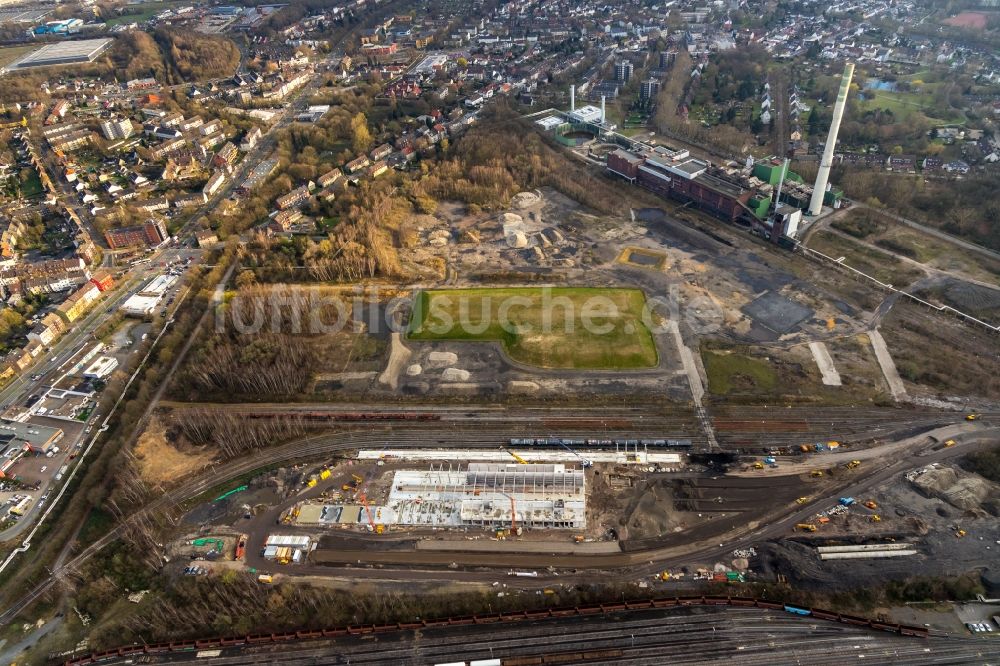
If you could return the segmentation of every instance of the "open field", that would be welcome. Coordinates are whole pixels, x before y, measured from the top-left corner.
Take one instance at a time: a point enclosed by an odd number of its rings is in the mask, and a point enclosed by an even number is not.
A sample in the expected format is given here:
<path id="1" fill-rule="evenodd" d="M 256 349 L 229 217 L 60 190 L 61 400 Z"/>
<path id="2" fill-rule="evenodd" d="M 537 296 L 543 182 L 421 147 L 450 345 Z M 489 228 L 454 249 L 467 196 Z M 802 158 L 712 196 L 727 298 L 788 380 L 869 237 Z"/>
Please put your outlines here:
<path id="1" fill-rule="evenodd" d="M 658 361 L 655 343 L 643 319 L 646 296 L 638 289 L 588 288 L 545 288 L 460 289 L 423 291 L 416 297 L 408 335 L 412 340 L 444 340 L 499 341 L 513 360 L 531 365 L 549 368 L 584 369 L 625 369 L 654 367 Z"/>
<path id="2" fill-rule="evenodd" d="M 16 46 L 0 48 L 0 67 L 6 66 L 15 60 L 41 47 L 37 44 L 32 44 L 28 45 Z"/>
<path id="3" fill-rule="evenodd" d="M 863 109 L 868 110 L 882 109 L 891 111 L 897 119 L 904 120 L 915 111 L 924 111 L 932 106 L 931 98 L 928 96 L 930 84 L 923 87 L 922 92 L 908 92 L 881 90 L 864 90 L 865 99 L 859 103 Z M 930 118 L 931 122 L 938 125 L 945 125 L 966 122 L 961 114 L 957 113 L 949 118 Z"/>
<path id="4" fill-rule="evenodd" d="M 887 254 L 857 244 L 845 238 L 821 231 L 813 236 L 809 243 L 809 247 L 835 259 L 845 256 L 845 264 L 874 277 L 883 282 L 902 288 L 919 278 L 921 274 L 920 269 L 911 267 Z"/>
<path id="5" fill-rule="evenodd" d="M 832 227 L 849 235 L 936 269 L 952 272 L 989 283 L 1000 285 L 1000 262 L 976 253 L 970 252 L 949 242 L 900 224 L 876 211 L 858 209 L 849 211 L 845 216 L 832 222 Z"/>
<path id="6" fill-rule="evenodd" d="M 178 1 L 173 2 L 166 2 L 146 3 L 141 5 L 142 11 L 137 13 L 110 17 L 106 20 L 107 26 L 113 26 L 122 24 L 139 23 L 143 23 L 150 20 L 157 14 L 167 9 L 171 9 L 182 6 L 185 3 Z"/>
<path id="7" fill-rule="evenodd" d="M 986 28 L 989 16 L 986 12 L 963 11 L 956 15 L 943 21 L 944 24 L 956 27 L 977 30 L 983 30 Z"/>

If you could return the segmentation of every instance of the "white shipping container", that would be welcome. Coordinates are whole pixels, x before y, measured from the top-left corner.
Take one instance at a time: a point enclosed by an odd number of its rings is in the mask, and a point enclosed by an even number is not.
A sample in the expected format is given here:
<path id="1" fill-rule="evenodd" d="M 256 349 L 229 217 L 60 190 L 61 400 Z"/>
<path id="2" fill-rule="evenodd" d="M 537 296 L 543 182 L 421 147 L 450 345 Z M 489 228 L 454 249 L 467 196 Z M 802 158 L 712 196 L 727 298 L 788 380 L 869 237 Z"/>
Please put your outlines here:
<path id="1" fill-rule="evenodd" d="M 275 559 L 277 555 L 278 547 L 276 546 L 266 546 L 264 550 L 263 557 L 266 559 Z"/>
<path id="2" fill-rule="evenodd" d="M 273 546 L 307 549 L 311 540 L 309 536 L 279 535 L 270 535 L 265 542 L 265 546 Z"/>

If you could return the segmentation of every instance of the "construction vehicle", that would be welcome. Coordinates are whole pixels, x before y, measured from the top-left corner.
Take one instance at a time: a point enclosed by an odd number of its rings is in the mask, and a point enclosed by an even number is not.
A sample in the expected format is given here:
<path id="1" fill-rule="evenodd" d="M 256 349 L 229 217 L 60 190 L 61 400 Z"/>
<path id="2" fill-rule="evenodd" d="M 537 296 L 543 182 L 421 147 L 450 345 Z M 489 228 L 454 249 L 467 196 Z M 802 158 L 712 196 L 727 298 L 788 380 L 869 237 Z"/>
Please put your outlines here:
<path id="1" fill-rule="evenodd" d="M 588 468 L 592 466 L 592 461 L 584 458 L 567 444 L 561 440 L 559 442 L 560 445 L 579 459 L 583 468 Z"/>
<path id="2" fill-rule="evenodd" d="M 956 538 L 962 538 L 967 535 L 967 531 L 963 529 L 960 528 L 956 530 L 955 535 Z"/>
<path id="3" fill-rule="evenodd" d="M 364 482 L 364 478 L 356 474 L 352 474 L 352 479 L 355 486 L 357 486 Z"/>
<path id="4" fill-rule="evenodd" d="M 852 497 L 840 497 L 839 500 L 839 504 L 846 507 L 850 506 L 855 503 L 855 499 Z"/>
<path id="5" fill-rule="evenodd" d="M 953 439 L 949 439 L 944 442 L 944 446 L 945 448 L 949 448 L 955 445 L 956 441 Z"/>
<path id="6" fill-rule="evenodd" d="M 314 487 L 318 484 L 318 480 L 315 478 L 309 478 L 307 482 L 307 487 L 311 487 L 310 488 Z"/>
<path id="7" fill-rule="evenodd" d="M 823 477 L 825 473 L 821 470 L 813 470 L 810 472 L 810 476 L 814 478 L 819 477 Z"/>
<path id="8" fill-rule="evenodd" d="M 809 501 L 810 497 L 800 497 L 796 499 L 796 503 L 799 504 L 803 504 Z"/>
<path id="9" fill-rule="evenodd" d="M 234 559 L 239 560 L 244 557 L 248 535 L 243 534 L 238 541 L 235 552 Z"/>
<path id="10" fill-rule="evenodd" d="M 877 514 L 873 514 L 871 517 L 871 521 L 874 522 L 881 522 L 881 517 Z"/>
<path id="11" fill-rule="evenodd" d="M 348 484 L 344 484 L 343 486 L 342 484 L 342 491 L 348 492 L 354 490 L 353 486 Z"/>
<path id="12" fill-rule="evenodd" d="M 659 580 L 663 581 L 667 581 L 671 580 L 672 576 L 670 572 L 668 571 L 663 571 L 658 575 Z"/>
<path id="13" fill-rule="evenodd" d="M 511 527 L 510 531 L 512 535 L 520 536 L 522 533 L 522 529 L 517 526 L 516 519 L 516 508 L 515 499 L 512 495 L 505 493 L 501 493 L 504 495 L 510 500 L 511 506 Z"/>
<path id="14" fill-rule="evenodd" d="M 224 548 L 224 542 L 222 539 L 214 538 L 198 538 L 191 543 L 196 547 L 212 546 L 216 552 L 221 553 Z"/>
<path id="15" fill-rule="evenodd" d="M 821 524 L 826 524 L 830 522 L 830 518 L 826 516 L 820 516 L 817 521 Z"/>
<path id="16" fill-rule="evenodd" d="M 576 543 L 583 543 L 585 539 L 584 535 L 575 535 L 572 540 Z"/>
<path id="17" fill-rule="evenodd" d="M 974 414 L 970 414 L 966 415 L 965 420 L 970 421 L 975 421 L 979 419 L 980 415 L 976 413 L 972 413 Z"/>
<path id="18" fill-rule="evenodd" d="M 852 460 L 847 464 L 847 468 L 850 469 L 854 469 L 860 466 L 862 461 L 858 460 Z"/>
<path id="19" fill-rule="evenodd" d="M 801 530 L 811 532 L 817 532 L 817 527 L 813 524 L 800 523 L 795 526 L 795 530 Z"/>
<path id="20" fill-rule="evenodd" d="M 273 577 L 269 574 L 260 574 L 258 577 L 258 582 L 264 584 L 273 584 Z"/>
<path id="21" fill-rule="evenodd" d="M 868 500 L 864 502 L 864 506 L 868 508 L 873 510 L 877 509 L 877 503 L 873 500 Z"/>
<path id="22" fill-rule="evenodd" d="M 753 464 L 753 468 L 756 469 L 764 469 L 764 465 L 763 463 L 759 461 L 755 461 Z"/>
<path id="23" fill-rule="evenodd" d="M 801 452 L 806 453 L 812 452 L 816 449 L 815 448 L 812 444 L 802 444 L 799 448 Z"/>
<path id="24" fill-rule="evenodd" d="M 323 469 L 320 473 L 320 479 L 324 480 L 330 477 L 332 472 L 328 469 Z"/>
<path id="25" fill-rule="evenodd" d="M 370 530 L 377 534 L 382 534 L 384 531 L 384 525 L 380 524 L 376 525 L 373 518 L 371 510 L 364 492 L 359 494 L 359 499 L 364 507 Z"/>
<path id="26" fill-rule="evenodd" d="M 528 464 L 528 461 L 511 450 L 509 449 L 503 449 L 516 460 L 518 464 Z"/>

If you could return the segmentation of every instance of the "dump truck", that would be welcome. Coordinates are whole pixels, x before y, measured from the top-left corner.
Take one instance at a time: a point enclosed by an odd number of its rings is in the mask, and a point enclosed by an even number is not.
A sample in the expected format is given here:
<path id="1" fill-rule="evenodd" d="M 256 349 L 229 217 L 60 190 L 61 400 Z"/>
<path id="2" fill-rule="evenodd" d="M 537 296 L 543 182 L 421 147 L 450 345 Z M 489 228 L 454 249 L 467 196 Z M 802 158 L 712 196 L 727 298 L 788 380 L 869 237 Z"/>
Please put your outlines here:
<path id="1" fill-rule="evenodd" d="M 813 532 L 817 532 L 817 527 L 813 524 L 800 523 L 795 525 L 795 529 L 804 531 Z"/>
<path id="2" fill-rule="evenodd" d="M 324 480 L 330 477 L 332 472 L 328 469 L 322 469 L 320 473 L 320 478 Z"/>
<path id="3" fill-rule="evenodd" d="M 868 500 L 864 502 L 864 506 L 872 510 L 877 509 L 877 503 L 873 500 Z"/>

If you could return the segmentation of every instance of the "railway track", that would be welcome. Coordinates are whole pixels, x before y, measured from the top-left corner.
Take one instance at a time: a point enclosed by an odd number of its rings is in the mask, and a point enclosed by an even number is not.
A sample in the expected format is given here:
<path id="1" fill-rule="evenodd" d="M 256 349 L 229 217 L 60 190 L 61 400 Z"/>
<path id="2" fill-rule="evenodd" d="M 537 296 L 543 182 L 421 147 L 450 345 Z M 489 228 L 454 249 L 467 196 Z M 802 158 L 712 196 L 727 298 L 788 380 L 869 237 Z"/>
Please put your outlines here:
<path id="1" fill-rule="evenodd" d="M 126 663 L 138 654 L 142 663 L 170 663 L 193 661 L 210 666 L 231 666 L 264 662 L 289 666 L 301 664 L 433 664 L 493 658 L 512 666 L 543 664 L 617 664 L 710 663 L 737 658 L 741 666 L 767 665 L 786 660 L 791 652 L 804 664 L 842 664 L 845 657 L 883 663 L 939 663 L 944 655 L 958 663 L 969 663 L 984 655 L 985 641 L 947 638 L 913 639 L 891 633 L 873 632 L 863 628 L 839 621 L 817 621 L 781 611 L 781 604 L 759 600 L 703 597 L 653 600 L 607 606 L 555 609 L 483 617 L 425 621 L 382 627 L 356 627 L 352 630 L 301 632 L 281 636 L 218 639 L 122 648 L 69 660 L 66 666 L 96 663 Z M 770 608 L 750 607 L 765 602 Z M 927 633 L 922 627 L 912 627 L 913 631 Z"/>

